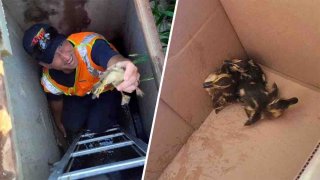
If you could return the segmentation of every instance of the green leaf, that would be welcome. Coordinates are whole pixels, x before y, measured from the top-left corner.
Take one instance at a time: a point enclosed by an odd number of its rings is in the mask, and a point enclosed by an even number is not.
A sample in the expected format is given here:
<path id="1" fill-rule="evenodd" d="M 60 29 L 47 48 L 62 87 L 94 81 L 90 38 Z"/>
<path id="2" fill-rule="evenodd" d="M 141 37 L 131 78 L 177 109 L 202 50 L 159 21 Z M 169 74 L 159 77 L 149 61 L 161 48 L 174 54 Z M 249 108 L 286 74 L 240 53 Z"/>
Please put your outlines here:
<path id="1" fill-rule="evenodd" d="M 159 40 L 162 41 L 160 42 L 167 44 L 168 44 L 169 38 L 164 38 Z"/>
<path id="2" fill-rule="evenodd" d="M 148 77 L 147 77 L 140 80 L 140 84 L 142 82 L 153 80 L 154 80 L 154 77 L 152 76 Z"/>
<path id="3" fill-rule="evenodd" d="M 130 54 L 129 57 L 133 59 L 133 64 L 140 64 L 148 61 L 149 58 L 148 55 L 134 54 Z"/>
<path id="4" fill-rule="evenodd" d="M 170 30 L 167 30 L 159 33 L 161 37 L 162 36 L 166 36 L 169 37 L 170 33 Z"/>
<path id="5" fill-rule="evenodd" d="M 175 4 L 172 4 L 168 5 L 168 6 L 166 10 L 169 11 L 174 12 L 175 8 Z"/>
<path id="6" fill-rule="evenodd" d="M 156 26 L 159 26 L 161 24 L 165 17 L 165 15 L 161 15 L 160 18 L 159 16 L 156 22 Z"/>
<path id="7" fill-rule="evenodd" d="M 160 10 L 159 12 L 167 16 L 172 17 L 173 17 L 174 13 L 171 11 L 164 11 Z"/>

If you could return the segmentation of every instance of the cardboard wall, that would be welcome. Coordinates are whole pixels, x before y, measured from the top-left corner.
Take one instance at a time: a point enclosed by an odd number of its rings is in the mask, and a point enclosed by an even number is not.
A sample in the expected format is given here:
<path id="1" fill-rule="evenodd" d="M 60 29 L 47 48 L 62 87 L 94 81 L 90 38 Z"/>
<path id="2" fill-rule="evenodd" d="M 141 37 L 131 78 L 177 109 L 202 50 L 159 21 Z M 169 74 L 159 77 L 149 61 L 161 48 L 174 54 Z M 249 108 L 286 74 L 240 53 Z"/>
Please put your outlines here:
<path id="1" fill-rule="evenodd" d="M 241 45 L 236 34 L 225 13 L 221 4 L 218 0 L 203 0 L 197 4 L 192 0 L 179 1 L 176 12 L 175 22 L 171 38 L 171 42 L 161 92 L 161 97 L 156 117 L 145 177 L 148 179 L 157 179 L 164 168 L 168 165 L 191 134 L 195 130 L 199 127 L 211 111 L 211 101 L 207 94 L 203 89 L 201 85 L 203 81 L 209 73 L 215 70 L 221 63 L 225 59 L 238 57 L 239 58 L 246 58 L 246 54 Z"/>
<path id="2" fill-rule="evenodd" d="M 151 143 L 151 147 L 149 151 L 148 160 L 146 167 L 146 172 L 145 179 L 157 179 L 166 167 L 176 155 L 177 153 L 187 140 L 194 130 L 188 123 L 184 120 L 167 104 L 161 99 L 159 102 L 157 113 L 157 123 L 155 123 L 154 128 L 153 135 Z"/>
<path id="3" fill-rule="evenodd" d="M 320 88 L 320 73 L 319 69 L 320 65 L 320 53 L 319 49 L 320 43 L 320 20 L 319 22 L 320 13 L 319 9 L 320 1 L 310 1 L 292 0 L 288 1 L 270 0 L 264 0 L 260 1 L 252 0 L 241 1 L 235 0 L 221 0 L 227 14 L 238 36 L 248 55 L 263 64 L 275 70 L 287 75 L 295 78 L 300 81 Z"/>
<path id="4" fill-rule="evenodd" d="M 240 104 L 234 104 L 230 105 L 216 115 L 213 110 L 198 130 L 194 132 L 162 174 L 159 180 L 174 179 L 215 179 L 220 180 L 241 179 L 246 179 L 250 180 L 255 179 L 264 180 L 277 179 L 281 180 L 290 179 L 294 179 L 300 171 L 316 145 L 320 138 L 320 113 L 317 107 L 320 105 L 320 94 L 319 92 L 297 83 L 269 69 L 264 69 L 264 71 L 271 82 L 276 82 L 283 98 L 299 97 L 299 103 L 291 107 L 279 118 L 275 119 L 264 119 L 251 126 L 242 126 L 247 119 L 244 109 Z"/>
<path id="5" fill-rule="evenodd" d="M 161 98 L 169 105 L 187 122 L 196 129 L 200 126 L 211 110 L 211 102 L 208 98 L 208 94 L 202 89 L 202 83 L 209 73 L 217 69 L 221 64 L 223 60 L 233 58 L 246 58 L 246 54 L 239 41 L 237 36 L 232 27 L 224 11 L 222 6 L 218 0 L 204 0 L 200 3 L 195 3 L 190 0 L 186 0 L 183 3 L 179 3 L 176 16 L 169 52 L 161 93 Z M 195 16 L 191 14 L 199 14 L 199 16 Z"/>
<path id="6" fill-rule="evenodd" d="M 165 72 L 159 109 L 166 107 L 171 109 L 179 118 L 166 117 L 174 121 L 182 119 L 195 130 L 202 124 L 212 109 L 210 99 L 200 86 L 202 82 L 209 72 L 213 71 L 223 59 L 252 57 L 258 62 L 278 72 L 275 79 L 283 84 L 282 86 L 287 88 L 298 86 L 292 95 L 303 101 L 298 108 L 306 113 L 297 112 L 293 115 L 285 118 L 290 119 L 295 116 L 299 126 L 306 126 L 299 120 L 307 118 L 317 126 L 318 113 L 303 106 L 313 107 L 317 106 L 318 93 L 320 82 L 319 78 L 320 54 L 317 50 L 320 43 L 320 24 L 317 20 L 320 14 L 317 10 L 320 4 L 314 1 L 304 2 L 296 0 L 290 1 L 260 1 L 250 0 L 246 1 L 228 0 L 214 1 L 204 0 L 196 4 L 190 0 L 179 1 Z M 155 125 L 146 174 L 153 174 L 152 179 L 160 176 L 156 175 L 164 165 L 171 161 L 174 152 L 168 157 L 164 156 L 170 147 L 155 148 L 164 142 L 161 138 L 161 132 L 171 131 L 171 124 L 167 124 L 159 110 L 156 116 Z M 298 140 L 292 134 L 292 141 L 288 140 L 288 135 L 282 139 L 298 147 L 303 144 L 303 153 L 294 155 L 297 159 L 283 177 L 293 177 L 308 156 L 317 140 L 319 135 L 315 128 L 305 127 L 306 132 L 300 132 L 307 136 Z M 200 169 L 195 168 L 192 164 L 188 164 L 189 160 L 185 160 L 185 151 L 181 150 L 175 160 L 161 177 L 165 179 L 172 178 L 200 178 L 192 175 L 204 174 Z M 202 163 L 196 159 L 203 149 L 193 154 L 188 154 L 192 160 L 193 164 Z M 304 93 L 312 90 L 294 83 L 295 81 L 315 87 L 311 94 L 307 95 Z M 216 166 L 220 171 L 214 170 L 219 173 L 227 172 L 232 169 Z M 196 150 L 197 142 L 190 147 L 187 143 L 184 148 Z M 202 178 L 211 178 L 219 176 L 202 176 Z M 210 152 L 203 160 L 204 161 L 214 152 Z M 309 139 L 308 143 L 303 143 L 304 138 Z M 209 168 L 208 175 L 215 169 Z M 287 154 L 293 154 L 297 151 L 291 151 Z M 203 138 L 203 133 L 197 134 Z M 154 162 L 160 162 L 161 157 L 161 165 Z M 235 173 L 235 178 L 240 174 Z M 207 124 L 215 118 L 211 118 Z M 173 139 L 170 143 L 175 144 Z M 175 139 L 176 135 L 170 138 Z M 285 153 L 279 156 L 285 156 Z M 177 141 L 176 144 L 182 143 Z"/>
<path id="7" fill-rule="evenodd" d="M 318 7 L 319 3 L 311 1 L 305 2 L 295 0 L 291 1 L 260 1 L 250 0 L 246 1 L 226 0 L 221 0 L 222 7 L 217 1 L 202 1 L 197 4 L 186 1 L 180 2 L 177 12 L 162 91 L 161 98 L 178 114 L 196 130 L 200 124 L 200 130 L 195 131 L 171 163 L 166 168 L 160 179 L 260 179 L 293 179 L 299 171 L 320 137 L 319 130 L 319 111 L 314 107 L 319 107 L 319 78 L 320 54 L 317 50 L 320 42 L 319 34 L 320 28 Z M 244 111 L 239 105 L 230 106 L 219 115 L 212 114 L 207 118 L 208 114 L 205 110 L 211 111 L 210 105 L 206 104 L 209 99 L 206 94 L 202 94 L 199 87 L 205 77 L 201 73 L 208 73 L 220 63 L 222 59 L 227 59 L 230 54 L 238 58 L 246 58 L 246 54 L 265 66 L 270 67 L 266 72 L 270 82 L 277 82 L 282 97 L 298 97 L 300 102 L 289 110 L 283 117 L 273 121 L 262 120 L 256 127 L 246 129 L 242 126 L 246 118 Z M 225 8 L 226 18 L 219 18 Z M 205 23 L 200 23 L 199 19 L 207 17 Z M 154 136 L 153 144 L 157 144 L 157 136 Z M 211 3 L 216 3 L 215 8 L 209 8 Z M 232 41 L 233 35 L 240 39 Z M 201 30 L 195 30 L 199 25 Z M 156 125 L 161 122 L 156 119 Z M 207 9 L 213 10 L 208 14 Z"/>

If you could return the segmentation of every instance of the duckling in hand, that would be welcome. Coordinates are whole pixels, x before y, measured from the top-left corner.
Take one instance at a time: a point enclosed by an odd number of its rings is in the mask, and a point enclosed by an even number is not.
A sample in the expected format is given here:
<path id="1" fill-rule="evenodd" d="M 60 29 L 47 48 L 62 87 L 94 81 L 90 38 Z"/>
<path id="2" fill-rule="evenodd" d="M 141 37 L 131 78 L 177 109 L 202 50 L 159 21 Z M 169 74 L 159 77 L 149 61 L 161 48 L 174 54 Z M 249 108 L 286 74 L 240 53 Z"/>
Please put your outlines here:
<path id="1" fill-rule="evenodd" d="M 117 86 L 124 81 L 124 69 L 121 68 L 114 65 L 104 72 L 99 76 L 100 80 L 100 81 L 95 84 L 91 92 L 93 93 L 92 99 L 98 98 L 101 93 L 108 90 L 112 90 Z M 123 105 L 128 104 L 130 100 L 130 96 L 126 94 L 123 92 L 121 92 L 122 96 L 122 100 L 121 105 Z M 136 94 L 141 97 L 145 94 L 138 88 L 136 90 Z"/>

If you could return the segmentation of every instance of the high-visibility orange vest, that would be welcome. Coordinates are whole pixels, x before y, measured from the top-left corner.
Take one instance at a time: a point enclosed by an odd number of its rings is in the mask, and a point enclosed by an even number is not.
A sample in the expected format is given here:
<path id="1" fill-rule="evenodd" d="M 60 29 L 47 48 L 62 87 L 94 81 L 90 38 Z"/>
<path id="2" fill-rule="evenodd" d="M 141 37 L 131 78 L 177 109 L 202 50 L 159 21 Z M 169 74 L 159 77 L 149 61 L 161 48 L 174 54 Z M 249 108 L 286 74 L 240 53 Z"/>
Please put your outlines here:
<path id="1" fill-rule="evenodd" d="M 78 61 L 78 65 L 76 69 L 75 78 L 75 82 L 73 87 L 67 87 L 57 83 L 57 82 L 50 77 L 49 73 L 49 69 L 44 67 L 42 76 L 41 83 L 44 88 L 45 92 L 51 93 L 57 95 L 63 94 L 68 95 L 83 96 L 90 93 L 95 83 L 99 82 L 99 76 L 105 70 L 103 67 L 96 65 L 93 61 L 91 57 L 91 53 L 94 42 L 98 39 L 105 39 L 104 37 L 98 34 L 90 32 L 83 32 L 79 33 L 73 34 L 66 39 L 73 43 L 75 50 L 75 54 Z M 116 50 L 109 42 L 110 47 Z"/>

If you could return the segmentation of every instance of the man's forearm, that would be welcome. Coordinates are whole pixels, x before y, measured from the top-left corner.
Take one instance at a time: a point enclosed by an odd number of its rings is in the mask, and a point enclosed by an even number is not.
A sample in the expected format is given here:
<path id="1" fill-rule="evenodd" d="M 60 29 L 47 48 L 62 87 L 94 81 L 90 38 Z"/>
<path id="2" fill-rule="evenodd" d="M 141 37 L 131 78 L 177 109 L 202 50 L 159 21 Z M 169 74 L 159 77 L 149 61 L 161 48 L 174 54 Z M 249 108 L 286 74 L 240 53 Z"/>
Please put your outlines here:
<path id="1" fill-rule="evenodd" d="M 119 54 L 117 55 L 116 55 L 111 58 L 110 59 L 107 64 L 107 67 L 109 67 L 117 63 L 117 62 L 129 60 L 130 61 L 129 59 L 123 57 L 123 56 Z"/>

